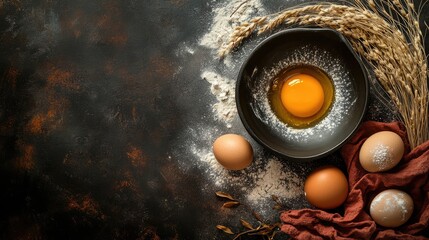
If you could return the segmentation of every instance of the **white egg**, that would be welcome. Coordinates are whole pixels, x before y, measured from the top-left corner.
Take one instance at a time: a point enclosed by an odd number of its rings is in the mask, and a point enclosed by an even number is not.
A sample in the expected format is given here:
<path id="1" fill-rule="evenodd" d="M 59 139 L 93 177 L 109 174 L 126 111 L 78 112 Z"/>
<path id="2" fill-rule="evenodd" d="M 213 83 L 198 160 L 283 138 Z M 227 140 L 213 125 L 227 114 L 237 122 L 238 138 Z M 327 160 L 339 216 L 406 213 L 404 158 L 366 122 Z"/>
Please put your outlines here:
<path id="1" fill-rule="evenodd" d="M 378 224 L 385 227 L 392 227 L 392 228 L 400 226 L 409 220 L 412 214 L 414 206 L 412 198 L 406 193 L 402 191 L 393 189 L 389 189 L 381 192 L 373 199 L 370 205 L 370 214 L 374 221 Z"/>

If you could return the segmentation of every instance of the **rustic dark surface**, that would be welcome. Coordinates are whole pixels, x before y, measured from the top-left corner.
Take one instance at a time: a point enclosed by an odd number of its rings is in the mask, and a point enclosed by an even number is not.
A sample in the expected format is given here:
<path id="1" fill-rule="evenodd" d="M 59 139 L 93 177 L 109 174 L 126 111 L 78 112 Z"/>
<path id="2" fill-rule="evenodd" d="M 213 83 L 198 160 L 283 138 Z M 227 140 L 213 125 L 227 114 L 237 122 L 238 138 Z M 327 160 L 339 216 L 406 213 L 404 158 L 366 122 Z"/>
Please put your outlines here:
<path id="1" fill-rule="evenodd" d="M 221 203 L 213 196 L 204 195 L 199 189 L 204 185 L 202 172 L 195 171 L 191 174 L 181 171 L 171 155 L 179 134 L 189 123 L 190 119 L 209 113 L 208 102 L 212 101 L 207 84 L 199 78 L 199 70 L 207 56 L 203 50 L 185 62 L 174 53 L 179 43 L 196 41 L 209 26 L 210 12 L 215 3 L 195 0 L 144 1 L 86 0 L 60 1 L 39 0 L 27 1 L 0 1 L 0 99 L 0 239 L 185 239 L 226 238 L 213 227 L 225 220 L 218 208 Z M 368 119 L 383 120 L 384 112 L 369 108 Z M 211 117 L 202 118 L 208 126 L 217 124 Z M 283 4 L 265 2 L 274 11 Z M 182 74 L 175 75 L 182 66 Z M 427 6 L 423 14 L 427 17 Z"/>

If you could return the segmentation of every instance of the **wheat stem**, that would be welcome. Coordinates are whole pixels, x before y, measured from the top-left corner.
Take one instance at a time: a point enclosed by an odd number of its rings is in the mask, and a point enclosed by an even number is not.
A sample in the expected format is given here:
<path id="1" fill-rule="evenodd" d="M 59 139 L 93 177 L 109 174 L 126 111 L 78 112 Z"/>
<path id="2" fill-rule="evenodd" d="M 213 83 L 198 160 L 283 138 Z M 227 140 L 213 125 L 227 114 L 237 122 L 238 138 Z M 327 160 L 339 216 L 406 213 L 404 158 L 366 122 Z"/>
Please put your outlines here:
<path id="1" fill-rule="evenodd" d="M 355 0 L 351 5 L 328 3 L 322 3 L 288 9 L 273 15 L 255 18 L 238 26 L 232 35 L 229 42 L 219 50 L 219 56 L 223 57 L 238 46 L 255 31 L 261 34 L 271 31 L 281 26 L 302 25 L 302 26 L 315 25 L 336 30 L 348 38 L 356 52 L 368 61 L 379 82 L 396 107 L 407 132 L 410 145 L 413 148 L 429 139 L 428 94 L 428 73 L 426 56 L 423 44 L 423 36 L 419 23 L 419 12 L 416 12 L 413 2 L 409 0 L 371 0 L 367 1 Z"/>

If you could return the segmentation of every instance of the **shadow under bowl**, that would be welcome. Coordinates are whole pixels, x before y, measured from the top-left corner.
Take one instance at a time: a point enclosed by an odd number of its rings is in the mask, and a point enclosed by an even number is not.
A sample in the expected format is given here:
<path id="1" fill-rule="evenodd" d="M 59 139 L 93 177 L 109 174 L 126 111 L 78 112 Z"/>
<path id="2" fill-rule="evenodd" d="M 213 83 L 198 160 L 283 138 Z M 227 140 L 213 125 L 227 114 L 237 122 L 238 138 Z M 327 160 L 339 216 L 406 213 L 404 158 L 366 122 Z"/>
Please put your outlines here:
<path id="1" fill-rule="evenodd" d="M 339 33 L 331 29 L 315 28 L 295 28 L 276 33 L 266 39 L 256 47 L 243 64 L 239 72 L 236 88 L 236 104 L 240 118 L 249 134 L 259 143 L 279 156 L 295 160 L 313 160 L 326 156 L 341 147 L 353 134 L 357 129 L 366 111 L 369 91 L 367 73 L 361 60 L 356 54 L 348 41 Z M 302 129 L 293 128 L 279 119 L 272 110 L 268 96 L 268 90 L 274 78 L 279 72 L 288 67 L 299 65 L 307 65 L 315 67 L 325 72 L 332 81 L 334 89 L 334 99 L 329 110 L 324 118 L 314 126 Z"/>

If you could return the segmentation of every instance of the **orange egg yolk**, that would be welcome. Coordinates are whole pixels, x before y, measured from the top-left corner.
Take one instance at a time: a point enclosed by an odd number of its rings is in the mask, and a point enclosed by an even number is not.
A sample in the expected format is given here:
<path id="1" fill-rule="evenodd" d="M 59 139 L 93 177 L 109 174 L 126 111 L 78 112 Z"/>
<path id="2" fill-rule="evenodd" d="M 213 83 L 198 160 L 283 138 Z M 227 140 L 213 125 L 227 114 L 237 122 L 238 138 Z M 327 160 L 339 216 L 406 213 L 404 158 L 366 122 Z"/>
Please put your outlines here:
<path id="1" fill-rule="evenodd" d="M 309 117 L 314 115 L 322 108 L 324 101 L 324 92 L 322 87 L 319 81 L 315 78 L 310 75 L 304 74 L 297 74 L 288 78 L 283 85 L 281 91 L 281 102 L 288 112 L 297 117 Z"/>

